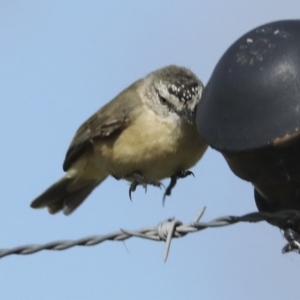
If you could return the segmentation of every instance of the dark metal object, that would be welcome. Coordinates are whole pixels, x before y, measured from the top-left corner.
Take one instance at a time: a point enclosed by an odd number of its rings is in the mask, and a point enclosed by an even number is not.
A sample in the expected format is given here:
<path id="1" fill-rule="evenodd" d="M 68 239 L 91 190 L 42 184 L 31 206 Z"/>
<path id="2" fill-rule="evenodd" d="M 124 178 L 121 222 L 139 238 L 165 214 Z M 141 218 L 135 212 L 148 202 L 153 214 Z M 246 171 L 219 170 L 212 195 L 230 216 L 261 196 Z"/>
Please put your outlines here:
<path id="1" fill-rule="evenodd" d="M 284 236 L 285 238 L 288 242 L 288 244 L 283 247 L 282 252 L 283 253 L 294 251 L 299 253 L 300 251 L 300 237 L 298 233 L 291 229 L 287 229 L 286 231 L 285 229 Z"/>
<path id="2" fill-rule="evenodd" d="M 295 209 L 300 210 L 300 20 L 287 20 L 267 24 L 259 27 L 249 32 L 236 41 L 225 53 L 218 63 L 206 87 L 197 111 L 197 124 L 199 131 L 211 147 L 221 152 L 224 156 L 232 171 L 238 176 L 245 180 L 252 182 L 255 187 L 255 199 L 259 211 L 274 212 L 286 209 Z"/>

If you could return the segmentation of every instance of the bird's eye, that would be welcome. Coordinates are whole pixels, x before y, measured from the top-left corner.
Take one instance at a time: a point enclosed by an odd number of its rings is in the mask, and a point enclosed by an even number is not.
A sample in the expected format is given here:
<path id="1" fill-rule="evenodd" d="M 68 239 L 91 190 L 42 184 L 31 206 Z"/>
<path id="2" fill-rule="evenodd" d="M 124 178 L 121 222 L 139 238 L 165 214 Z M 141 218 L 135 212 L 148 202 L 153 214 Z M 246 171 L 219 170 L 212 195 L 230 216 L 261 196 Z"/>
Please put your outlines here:
<path id="1" fill-rule="evenodd" d="M 167 105 L 167 101 L 166 98 L 162 97 L 159 93 L 158 96 L 161 104 L 163 105 Z"/>

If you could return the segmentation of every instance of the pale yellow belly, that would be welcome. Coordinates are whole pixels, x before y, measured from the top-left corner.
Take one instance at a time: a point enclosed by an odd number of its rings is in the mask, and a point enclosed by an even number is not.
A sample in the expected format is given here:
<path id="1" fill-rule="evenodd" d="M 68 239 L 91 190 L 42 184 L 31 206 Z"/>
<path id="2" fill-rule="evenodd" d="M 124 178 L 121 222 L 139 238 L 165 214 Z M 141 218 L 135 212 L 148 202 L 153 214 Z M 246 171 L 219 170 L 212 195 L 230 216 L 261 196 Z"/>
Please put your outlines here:
<path id="1" fill-rule="evenodd" d="M 183 122 L 178 126 L 177 124 L 160 122 L 156 119 L 154 114 L 151 113 L 147 114 L 142 114 L 114 140 L 100 141 L 95 147 L 94 154 L 97 154 L 97 166 L 105 169 L 108 173 L 121 178 L 131 180 L 130 175 L 134 172 L 141 172 L 146 178 L 157 181 L 164 179 L 173 175 L 178 171 L 183 170 L 187 170 L 197 163 L 205 151 L 207 147 L 202 138 L 198 135 L 196 127 Z"/>

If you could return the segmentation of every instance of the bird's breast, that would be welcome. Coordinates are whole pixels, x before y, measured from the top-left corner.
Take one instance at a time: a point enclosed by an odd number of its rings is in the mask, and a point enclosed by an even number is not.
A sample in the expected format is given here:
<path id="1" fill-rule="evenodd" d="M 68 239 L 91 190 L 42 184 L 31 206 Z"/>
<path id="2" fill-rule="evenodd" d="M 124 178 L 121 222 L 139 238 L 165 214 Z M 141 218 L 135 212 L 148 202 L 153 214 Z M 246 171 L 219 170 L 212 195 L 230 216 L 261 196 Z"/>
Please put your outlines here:
<path id="1" fill-rule="evenodd" d="M 131 122 L 129 126 L 125 129 L 112 141 L 99 144 L 103 163 L 110 173 L 118 177 L 130 179 L 130 174 L 137 171 L 141 172 L 146 177 L 153 180 L 159 180 L 171 176 L 178 171 L 182 169 L 187 169 L 193 166 L 202 156 L 206 148 L 206 146 L 203 141 L 198 135 L 196 127 L 180 120 L 170 119 L 165 120 L 157 117 L 153 111 L 143 109 Z"/>

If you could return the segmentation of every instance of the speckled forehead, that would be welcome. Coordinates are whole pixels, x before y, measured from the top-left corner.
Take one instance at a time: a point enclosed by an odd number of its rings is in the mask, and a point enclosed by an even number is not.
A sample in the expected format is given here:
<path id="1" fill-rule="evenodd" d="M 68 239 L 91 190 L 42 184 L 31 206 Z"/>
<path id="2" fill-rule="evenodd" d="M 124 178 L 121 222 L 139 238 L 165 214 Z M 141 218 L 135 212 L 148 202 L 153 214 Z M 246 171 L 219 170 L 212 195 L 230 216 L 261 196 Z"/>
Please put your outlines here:
<path id="1" fill-rule="evenodd" d="M 168 85 L 168 92 L 173 95 L 177 97 L 181 102 L 186 102 L 190 100 L 196 96 L 197 97 L 201 95 L 202 87 L 202 85 L 198 82 L 194 81 L 190 81 L 182 82 L 179 81 Z"/>

